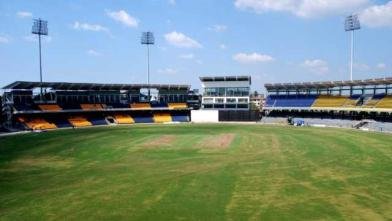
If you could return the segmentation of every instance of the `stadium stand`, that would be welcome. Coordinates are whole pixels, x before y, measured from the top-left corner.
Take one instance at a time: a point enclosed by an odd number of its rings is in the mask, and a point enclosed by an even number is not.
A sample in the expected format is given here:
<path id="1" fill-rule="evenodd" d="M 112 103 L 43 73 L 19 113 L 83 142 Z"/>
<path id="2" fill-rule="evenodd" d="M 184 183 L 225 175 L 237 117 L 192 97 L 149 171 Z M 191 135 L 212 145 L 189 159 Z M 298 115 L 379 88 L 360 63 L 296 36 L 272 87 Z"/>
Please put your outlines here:
<path id="1" fill-rule="evenodd" d="M 180 112 L 178 113 L 172 113 L 171 116 L 173 122 L 189 122 L 189 116 L 185 113 Z"/>
<path id="2" fill-rule="evenodd" d="M 270 95 L 272 96 L 268 96 L 266 102 L 266 106 L 273 107 L 309 107 L 313 104 L 317 97 L 314 95 Z"/>
<path id="3" fill-rule="evenodd" d="M 372 108 L 376 107 L 376 105 L 380 102 L 383 97 L 384 99 L 385 94 L 376 94 L 372 96 L 367 96 L 368 99 L 365 100 L 363 106 L 364 107 L 368 108 Z"/>
<path id="4" fill-rule="evenodd" d="M 199 98 L 190 92 L 190 86 L 186 85 L 157 85 L 135 84 L 103 84 L 81 83 L 51 82 L 34 82 L 18 81 L 3 87 L 4 93 L 2 97 L 2 119 L 6 119 L 4 123 L 6 127 L 14 130 L 18 130 L 26 128 L 35 129 L 45 129 L 102 125 L 113 124 L 150 123 L 159 122 L 170 122 L 174 118 L 179 122 L 189 122 L 190 118 L 190 108 L 188 106 L 188 94 L 192 95 L 192 102 L 199 101 Z M 146 94 L 147 88 L 154 90 L 153 98 Z M 38 92 L 41 85 L 44 89 L 44 93 L 42 97 Z M 191 103 L 193 107 L 201 106 Z M 20 116 L 23 121 L 18 120 Z"/>
<path id="5" fill-rule="evenodd" d="M 342 106 L 345 107 L 356 107 L 361 97 L 361 95 L 353 95 L 349 97 L 348 97 L 345 102 Z"/>
<path id="6" fill-rule="evenodd" d="M 104 117 L 96 116 L 92 116 L 88 118 L 88 121 L 91 122 L 92 125 L 106 125 L 108 124 Z"/>
<path id="7" fill-rule="evenodd" d="M 380 101 L 376 104 L 375 105 L 376 108 L 392 108 L 392 97 L 391 95 L 387 95 L 389 96 L 386 96 L 380 99 Z"/>
<path id="8" fill-rule="evenodd" d="M 154 123 L 154 120 L 152 115 L 148 113 L 132 113 L 132 115 L 131 115 L 135 122 L 136 123 Z"/>
<path id="9" fill-rule="evenodd" d="M 323 95 L 319 95 L 313 104 L 312 107 L 342 107 L 346 103 L 349 98 L 345 96 L 341 96 Z"/>
<path id="10" fill-rule="evenodd" d="M 133 103 L 129 105 L 131 106 L 130 107 L 133 109 L 151 109 L 151 107 L 150 103 Z"/>
<path id="11" fill-rule="evenodd" d="M 118 124 L 131 124 L 135 123 L 134 119 L 129 115 L 127 114 L 114 114 L 114 118 L 115 118 Z"/>
<path id="12" fill-rule="evenodd" d="M 168 103 L 169 110 L 170 109 L 185 109 L 187 108 L 187 104 L 185 103 Z"/>
<path id="13" fill-rule="evenodd" d="M 60 105 L 55 104 L 41 104 L 37 106 L 43 111 L 59 111 L 63 109 L 59 106 Z"/>
<path id="14" fill-rule="evenodd" d="M 168 106 L 168 104 L 166 103 L 160 103 L 154 102 L 150 104 L 151 106 L 151 108 L 167 108 Z"/>
<path id="15" fill-rule="evenodd" d="M 53 123 L 58 127 L 56 128 L 66 128 L 73 127 L 73 126 L 66 118 L 60 117 L 54 117 L 56 118 L 52 119 Z"/>
<path id="16" fill-rule="evenodd" d="M 265 104 L 262 109 L 262 115 L 265 117 L 302 117 L 309 118 L 359 120 L 366 119 L 370 119 L 378 121 L 392 121 L 392 78 L 383 78 L 379 79 L 374 79 L 350 81 L 314 82 L 295 83 L 273 84 L 264 84 L 268 94 Z"/>
<path id="17" fill-rule="evenodd" d="M 69 117 L 68 120 L 74 127 L 82 127 L 90 126 L 94 125 L 85 118 L 86 117 L 78 116 L 71 116 L 73 117 Z"/>
<path id="18" fill-rule="evenodd" d="M 153 118 L 154 118 L 154 122 L 157 123 L 163 123 L 172 122 L 172 118 L 170 114 L 168 113 L 154 113 Z"/>
<path id="19" fill-rule="evenodd" d="M 107 105 L 101 104 L 80 104 L 81 109 L 86 110 L 101 110 L 107 107 L 105 106 Z"/>
<path id="20" fill-rule="evenodd" d="M 34 118 L 28 119 L 23 117 L 19 117 L 18 120 L 29 128 L 33 130 L 39 130 L 54 129 L 58 127 L 54 124 L 49 122 L 42 118 Z"/>

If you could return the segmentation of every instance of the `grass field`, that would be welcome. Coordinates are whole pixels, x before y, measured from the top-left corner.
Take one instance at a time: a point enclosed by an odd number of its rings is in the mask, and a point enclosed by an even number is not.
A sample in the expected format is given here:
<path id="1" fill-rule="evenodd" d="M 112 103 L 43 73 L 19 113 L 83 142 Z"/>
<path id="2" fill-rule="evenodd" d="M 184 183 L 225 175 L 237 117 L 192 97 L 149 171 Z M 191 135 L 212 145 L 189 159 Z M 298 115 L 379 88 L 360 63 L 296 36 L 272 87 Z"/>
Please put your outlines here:
<path id="1" fill-rule="evenodd" d="M 0 138 L 0 220 L 151 220 L 155 221 L 168 220 L 392 220 L 392 135 L 337 129 L 298 128 L 273 126 L 216 124 L 212 125 L 145 125 L 106 127 L 55 131 L 44 133 L 34 133 Z"/>

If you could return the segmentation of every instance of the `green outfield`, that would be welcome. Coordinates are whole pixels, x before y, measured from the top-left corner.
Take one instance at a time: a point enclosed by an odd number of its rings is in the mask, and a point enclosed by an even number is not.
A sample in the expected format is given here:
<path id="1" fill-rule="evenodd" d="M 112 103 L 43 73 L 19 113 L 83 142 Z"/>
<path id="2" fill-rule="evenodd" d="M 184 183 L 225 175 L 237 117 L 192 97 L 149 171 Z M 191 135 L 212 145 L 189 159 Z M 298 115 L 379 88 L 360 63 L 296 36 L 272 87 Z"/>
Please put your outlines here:
<path id="1" fill-rule="evenodd" d="M 0 138 L 0 220 L 150 220 L 154 221 L 169 220 L 392 220 L 392 135 L 350 130 L 323 128 L 301 128 L 274 126 L 227 124 L 203 125 L 182 124 L 178 125 L 141 125 L 59 130 L 45 133 L 31 133 Z"/>

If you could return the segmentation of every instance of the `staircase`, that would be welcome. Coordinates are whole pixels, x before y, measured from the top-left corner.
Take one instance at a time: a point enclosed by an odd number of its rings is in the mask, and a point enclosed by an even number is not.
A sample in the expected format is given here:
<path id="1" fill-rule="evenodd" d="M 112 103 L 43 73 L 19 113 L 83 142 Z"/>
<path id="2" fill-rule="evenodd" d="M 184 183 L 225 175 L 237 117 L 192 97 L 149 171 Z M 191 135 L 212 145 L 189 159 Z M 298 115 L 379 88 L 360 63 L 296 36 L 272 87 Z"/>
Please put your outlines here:
<path id="1" fill-rule="evenodd" d="M 370 123 L 376 122 L 374 120 L 366 119 L 364 120 L 363 120 L 357 124 L 353 126 L 355 127 L 353 128 L 360 129 L 365 128 L 370 125 Z"/>

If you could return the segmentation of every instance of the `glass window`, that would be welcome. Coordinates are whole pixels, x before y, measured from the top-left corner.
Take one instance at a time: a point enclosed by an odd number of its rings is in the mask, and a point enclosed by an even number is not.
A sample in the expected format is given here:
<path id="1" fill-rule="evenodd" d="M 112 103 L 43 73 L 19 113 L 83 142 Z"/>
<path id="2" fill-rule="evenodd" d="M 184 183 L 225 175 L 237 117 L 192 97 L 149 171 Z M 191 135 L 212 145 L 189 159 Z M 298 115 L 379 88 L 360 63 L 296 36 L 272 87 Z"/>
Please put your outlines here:
<path id="1" fill-rule="evenodd" d="M 213 98 L 203 98 L 203 103 L 213 103 Z"/>
<path id="2" fill-rule="evenodd" d="M 225 107 L 228 108 L 236 108 L 236 104 L 226 104 Z"/>
<path id="3" fill-rule="evenodd" d="M 224 104 L 214 104 L 214 108 L 224 108 Z"/>
<path id="4" fill-rule="evenodd" d="M 224 99 L 222 98 L 216 98 L 215 101 L 215 103 L 224 103 Z"/>
<path id="5" fill-rule="evenodd" d="M 238 103 L 248 103 L 248 99 L 246 98 L 239 98 L 238 101 Z"/>
<path id="6" fill-rule="evenodd" d="M 226 91 L 226 96 L 234 96 L 236 92 L 236 88 L 227 88 Z"/>
<path id="7" fill-rule="evenodd" d="M 226 103 L 236 103 L 236 99 L 234 98 L 227 98 L 226 101 Z"/>
<path id="8" fill-rule="evenodd" d="M 216 88 L 205 88 L 204 95 L 207 96 L 216 96 L 217 94 Z"/>
<path id="9" fill-rule="evenodd" d="M 217 88 L 218 94 L 218 96 L 225 96 L 225 88 Z"/>
<path id="10" fill-rule="evenodd" d="M 240 88 L 236 88 L 235 95 L 236 96 L 249 96 L 249 88 L 247 87 L 242 87 Z"/>
<path id="11" fill-rule="evenodd" d="M 238 103 L 237 108 L 248 108 L 248 104 L 239 104 Z"/>

